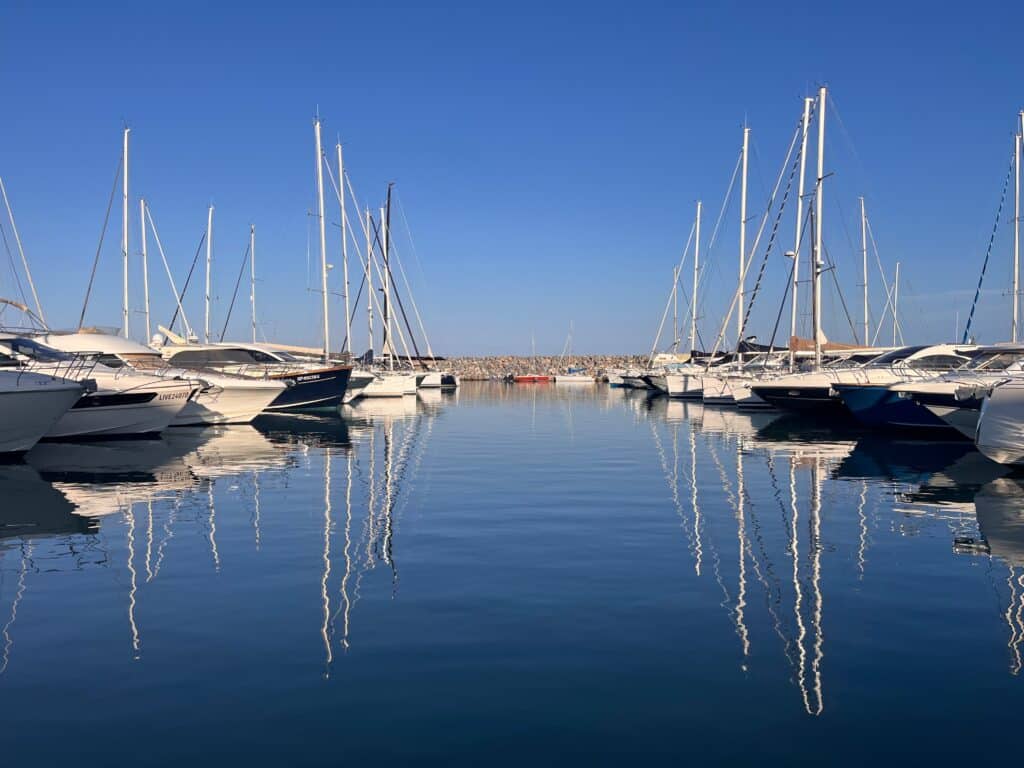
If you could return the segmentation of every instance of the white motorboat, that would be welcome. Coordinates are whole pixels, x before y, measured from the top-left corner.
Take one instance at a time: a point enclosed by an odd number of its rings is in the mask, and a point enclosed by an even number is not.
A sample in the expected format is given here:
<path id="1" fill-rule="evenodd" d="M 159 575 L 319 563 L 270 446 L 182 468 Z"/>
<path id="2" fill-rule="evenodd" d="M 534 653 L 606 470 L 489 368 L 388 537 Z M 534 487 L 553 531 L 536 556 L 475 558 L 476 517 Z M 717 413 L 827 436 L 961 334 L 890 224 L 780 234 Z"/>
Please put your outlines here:
<path id="1" fill-rule="evenodd" d="M 155 350 L 125 338 L 101 333 L 79 332 L 66 334 L 51 333 L 41 337 L 48 345 L 66 352 L 95 355 L 98 362 L 115 369 L 126 366 L 151 376 L 193 381 L 198 389 L 197 393 L 173 420 L 170 426 L 190 426 L 250 423 L 287 389 L 287 383 L 273 379 L 245 377 L 211 369 L 186 369 L 173 367 Z"/>
<path id="2" fill-rule="evenodd" d="M 288 385 L 264 410 L 273 411 L 329 410 L 341 404 L 346 393 L 352 371 L 352 365 L 329 362 L 318 362 L 305 360 L 284 350 L 265 345 L 244 343 L 204 344 L 185 344 L 171 343 L 159 348 L 160 353 L 171 365 L 186 368 L 211 369 L 252 379 L 274 381 Z"/>
<path id="3" fill-rule="evenodd" d="M 35 372 L 80 382 L 88 390 L 56 422 L 44 438 L 91 438 L 131 437 L 159 434 L 165 430 L 198 390 L 195 383 L 185 380 L 147 376 L 129 368 L 113 369 L 95 360 L 87 361 L 82 356 L 62 352 L 33 339 L 4 333 L 0 337 L 0 351 L 12 364 L 29 367 Z"/>
<path id="4" fill-rule="evenodd" d="M 380 371 L 364 371 L 360 373 L 369 373 L 372 377 L 368 383 L 354 394 L 353 399 L 346 399 L 346 403 L 359 399 L 402 397 L 406 395 L 416 395 L 416 377 L 412 373 Z"/>
<path id="5" fill-rule="evenodd" d="M 81 384 L 30 371 L 0 370 L 0 454 L 22 453 L 31 449 L 83 395 L 84 389 Z"/>
<path id="6" fill-rule="evenodd" d="M 417 387 L 420 389 L 445 389 L 449 390 L 458 388 L 461 384 L 459 377 L 452 373 L 444 371 L 430 371 L 417 375 Z"/>

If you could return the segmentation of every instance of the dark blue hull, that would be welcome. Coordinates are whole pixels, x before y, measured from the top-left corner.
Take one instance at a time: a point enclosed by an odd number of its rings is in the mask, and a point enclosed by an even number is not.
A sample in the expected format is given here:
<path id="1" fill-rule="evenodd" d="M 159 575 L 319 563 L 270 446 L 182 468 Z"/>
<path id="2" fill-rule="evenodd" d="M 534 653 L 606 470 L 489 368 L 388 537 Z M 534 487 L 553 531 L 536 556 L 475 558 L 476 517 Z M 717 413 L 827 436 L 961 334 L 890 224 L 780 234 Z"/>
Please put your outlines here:
<path id="1" fill-rule="evenodd" d="M 271 376 L 270 378 L 287 383 L 289 387 L 277 397 L 266 410 L 270 412 L 332 410 L 338 408 L 342 403 L 352 372 L 352 366 L 334 366 L 320 369 Z"/>
<path id="2" fill-rule="evenodd" d="M 877 428 L 913 430 L 932 430 L 953 431 L 950 426 L 910 397 L 901 397 L 899 393 L 892 391 L 886 386 L 837 385 L 836 388 L 842 401 L 857 420 L 867 426 Z"/>

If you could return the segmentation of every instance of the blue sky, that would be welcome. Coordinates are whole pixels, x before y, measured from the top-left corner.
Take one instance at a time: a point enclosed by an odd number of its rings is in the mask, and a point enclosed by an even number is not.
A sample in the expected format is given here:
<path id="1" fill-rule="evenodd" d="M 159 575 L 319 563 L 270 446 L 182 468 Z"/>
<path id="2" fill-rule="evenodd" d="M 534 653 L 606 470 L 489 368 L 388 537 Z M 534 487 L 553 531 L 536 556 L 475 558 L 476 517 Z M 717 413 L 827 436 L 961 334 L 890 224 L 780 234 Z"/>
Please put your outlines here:
<path id="1" fill-rule="evenodd" d="M 856 198 L 864 194 L 885 269 L 901 261 L 901 298 L 907 341 L 947 339 L 968 311 L 1007 167 L 1016 113 L 1024 101 L 1016 81 L 1019 13 L 1010 6 L 970 15 L 933 4 L 713 3 L 440 3 L 120 6 L 4 3 L 0 10 L 0 167 L 51 326 L 76 324 L 118 157 L 123 122 L 132 126 L 132 251 L 138 251 L 137 195 L 148 198 L 179 284 L 188 268 L 211 201 L 215 205 L 214 328 L 221 328 L 252 222 L 258 234 L 260 321 L 268 338 L 317 345 L 321 336 L 316 277 L 307 272 L 307 238 L 316 260 L 312 117 L 319 108 L 329 146 L 340 134 L 356 192 L 375 208 L 392 180 L 412 229 L 417 259 L 402 232 L 396 233 L 435 352 L 453 353 L 529 352 L 532 334 L 540 352 L 558 352 L 573 321 L 577 351 L 633 352 L 649 349 L 698 198 L 705 200 L 708 234 L 733 171 L 745 119 L 752 129 L 749 229 L 753 231 L 807 94 L 826 81 L 838 111 L 828 117 L 825 237 L 855 323 L 859 323 Z M 710 253 L 701 334 L 713 338 L 736 281 L 738 213 L 734 200 Z M 983 339 L 1003 340 L 1009 328 L 1010 225 L 1003 221 L 975 328 Z M 120 321 L 119 208 L 115 207 L 87 320 L 116 327 Z M 750 326 L 762 339 L 770 335 L 789 268 L 780 251 L 772 256 Z M 168 320 L 173 302 L 158 262 L 150 261 L 154 316 Z M 838 340 L 851 334 L 830 287 L 825 331 Z M 0 255 L 0 296 L 15 293 L 5 252 Z M 138 258 L 132 258 L 132 310 L 142 307 Z M 238 308 L 228 336 L 246 337 L 247 305 Z M 201 325 L 201 294 L 192 290 L 187 306 L 193 325 Z M 341 299 L 333 296 L 334 341 L 341 340 Z M 793 222 L 787 212 L 778 237 L 791 248 Z M 365 348 L 365 313 L 358 312 L 356 350 Z M 880 285 L 873 275 L 873 315 L 881 312 Z M 331 226 L 328 248 L 338 252 L 337 230 Z M 328 199 L 328 222 L 338 220 Z"/>

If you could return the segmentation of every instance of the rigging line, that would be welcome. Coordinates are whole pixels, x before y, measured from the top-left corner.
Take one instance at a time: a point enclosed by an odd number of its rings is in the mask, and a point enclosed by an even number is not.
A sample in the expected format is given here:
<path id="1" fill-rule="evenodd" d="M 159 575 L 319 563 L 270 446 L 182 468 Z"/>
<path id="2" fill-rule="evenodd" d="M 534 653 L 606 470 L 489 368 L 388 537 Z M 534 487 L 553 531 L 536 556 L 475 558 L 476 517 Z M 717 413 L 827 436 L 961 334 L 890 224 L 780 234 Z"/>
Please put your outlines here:
<path id="1" fill-rule="evenodd" d="M 669 309 L 672 304 L 673 291 L 670 290 L 656 336 L 652 346 L 651 353 L 649 357 L 648 366 L 652 365 L 668 314 Z M 679 266 L 676 268 L 681 270 L 681 268 L 685 260 L 686 254 L 692 241 L 696 224 L 695 222 L 691 227 L 690 233 L 687 242 L 680 259 Z M 677 330 L 673 329 L 673 334 Z M 676 287 L 674 282 L 673 289 Z"/>
<path id="2" fill-rule="evenodd" d="M 1015 150 L 1012 154 L 996 214 L 995 220 L 984 259 L 976 291 L 965 327 L 961 343 L 967 344 L 973 319 L 980 295 L 989 260 L 993 247 L 995 237 L 999 224 L 1001 215 L 1005 202 L 1010 179 L 1013 172 Z"/>
<path id="3" fill-rule="evenodd" d="M 198 244 L 194 258 L 181 292 L 178 298 L 177 305 L 168 328 L 173 329 L 178 313 L 183 301 L 195 269 L 206 238 L 206 231 L 205 228 Z"/>
<path id="4" fill-rule="evenodd" d="M 400 196 L 396 190 L 395 197 L 402 218 L 417 267 L 419 269 L 421 278 L 425 280 L 425 275 L 412 235 L 411 228 L 409 225 Z"/>
<path id="5" fill-rule="evenodd" d="M 826 259 L 831 269 L 828 270 L 832 277 L 834 286 L 854 338 L 855 340 L 857 334 L 854 323 L 850 314 L 842 291 L 836 275 L 837 269 L 835 264 L 831 257 L 827 246 L 822 245 Z"/>
<path id="6" fill-rule="evenodd" d="M 794 160 L 769 238 L 768 242 L 753 289 L 749 296 L 747 305 L 743 320 L 743 328 L 747 327 L 753 306 L 756 301 L 762 282 L 769 256 L 772 251 L 792 186 L 792 182 L 800 163 L 802 152 L 801 148 Z M 798 127 L 793 139 L 793 143 L 790 148 L 790 155 L 802 130 L 802 123 Z M 773 194 L 765 214 L 768 213 L 777 192 L 777 185 L 776 190 Z"/>
<path id="7" fill-rule="evenodd" d="M 397 289 L 397 282 L 390 267 L 389 259 L 382 258 L 388 276 L 395 287 L 394 296 L 409 334 L 417 358 L 421 357 L 420 353 L 401 299 L 400 294 Z M 380 239 L 380 228 L 376 226 L 374 233 L 374 237 L 383 255 L 383 246 Z M 403 346 L 405 346 L 405 341 L 400 332 L 400 336 Z M 408 358 L 408 349 L 406 351 Z"/>
<path id="8" fill-rule="evenodd" d="M 79 321 L 78 330 L 81 330 L 84 324 L 84 319 L 90 299 L 102 247 L 109 221 L 109 218 L 123 167 L 123 155 L 119 159 L 101 231 L 98 245 L 96 251 Z"/>
<path id="9" fill-rule="evenodd" d="M 179 298 L 179 294 L 168 263 L 166 257 L 159 234 L 152 216 L 150 206 L 146 202 L 145 207 L 146 217 L 155 240 L 160 257 L 162 262 L 178 308 L 181 312 L 183 325 L 184 326 L 187 338 L 193 335 L 182 305 Z"/>
<path id="10" fill-rule="evenodd" d="M 27 305 L 28 302 L 14 261 L 13 254 L 8 243 L 5 228 L 0 220 L 0 237 L 3 241 L 10 265 L 12 275 L 19 294 L 23 304 Z"/>
<path id="11" fill-rule="evenodd" d="M 718 351 L 719 347 L 725 338 L 729 323 L 740 299 L 740 295 L 746 280 L 752 260 L 748 258 L 744 264 L 728 311 L 724 318 L 714 347 L 712 351 L 712 358 Z M 794 140 L 781 167 L 772 197 L 776 196 L 781 185 L 799 130 L 794 133 Z M 763 218 L 753 245 L 750 251 L 751 255 L 756 252 L 767 218 L 768 211 L 765 212 L 765 217 Z M 737 338 L 737 351 L 742 339 Z M 709 358 L 708 368 L 711 364 Z"/>
<path id="12" fill-rule="evenodd" d="M 798 257 L 795 253 L 782 299 L 779 305 L 779 309 L 773 329 L 772 335 L 769 342 L 769 354 L 774 351 L 775 341 L 792 284 L 794 271 L 796 267 L 796 262 Z M 768 356 L 766 356 L 764 366 L 766 369 L 767 365 Z M 787 346 L 791 346 L 793 341 L 792 338 Z M 808 219 L 804 219 L 805 226 Z"/>
<path id="13" fill-rule="evenodd" d="M 29 284 L 38 315 L 45 328 L 46 320 L 38 296 L 14 217 L 13 213 L 2 177 L 0 177 L 0 189 L 11 225 L 12 231 L 21 259 L 25 274 Z"/>
<path id="14" fill-rule="evenodd" d="M 881 280 L 888 300 L 891 299 L 890 288 L 880 258 L 879 251 L 873 233 L 870 217 L 865 217 L 865 222 L 867 231 L 872 244 L 876 262 Z M 880 318 L 879 323 L 883 322 Z M 884 311 L 883 316 L 884 319 Z"/>
<path id="15" fill-rule="evenodd" d="M 220 342 L 223 342 L 237 296 L 241 280 L 248 262 L 250 251 L 250 245 L 247 244 L 242 261 L 241 266 L 232 297 L 227 313 L 220 337 Z"/>
<path id="16" fill-rule="evenodd" d="M 713 227 L 712 236 L 709 241 L 707 250 L 709 255 L 714 246 L 719 230 L 721 224 L 727 211 L 727 207 L 731 199 L 737 177 L 741 166 L 742 158 L 742 150 L 741 150 L 728 187 L 714 228 Z"/>

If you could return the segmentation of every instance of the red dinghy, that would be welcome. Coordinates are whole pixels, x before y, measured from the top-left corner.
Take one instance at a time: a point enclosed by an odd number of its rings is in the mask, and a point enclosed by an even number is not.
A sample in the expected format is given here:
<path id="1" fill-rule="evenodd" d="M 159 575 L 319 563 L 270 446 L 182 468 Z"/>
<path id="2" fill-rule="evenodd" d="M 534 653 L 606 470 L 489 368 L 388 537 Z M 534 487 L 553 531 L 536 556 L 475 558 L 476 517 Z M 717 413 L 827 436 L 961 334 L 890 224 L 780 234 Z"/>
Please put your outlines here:
<path id="1" fill-rule="evenodd" d="M 549 375 L 531 374 L 526 374 L 524 375 L 517 375 L 513 377 L 514 383 L 548 383 L 552 381 L 553 377 Z"/>

